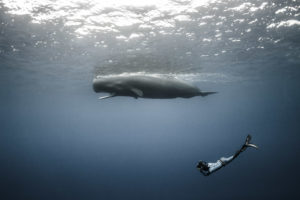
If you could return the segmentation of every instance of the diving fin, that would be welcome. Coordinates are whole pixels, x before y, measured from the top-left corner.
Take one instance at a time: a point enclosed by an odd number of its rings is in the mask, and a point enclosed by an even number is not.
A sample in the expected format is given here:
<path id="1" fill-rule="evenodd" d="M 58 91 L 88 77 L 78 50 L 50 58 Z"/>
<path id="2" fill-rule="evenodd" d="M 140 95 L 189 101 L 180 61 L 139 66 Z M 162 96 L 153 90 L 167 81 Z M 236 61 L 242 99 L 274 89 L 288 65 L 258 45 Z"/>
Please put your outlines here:
<path id="1" fill-rule="evenodd" d="M 250 147 L 254 147 L 252 148 L 258 149 L 258 146 L 253 144 L 248 144 L 245 146 Z"/>
<path id="2" fill-rule="evenodd" d="M 251 135 L 248 135 L 245 142 L 245 146 L 250 147 L 254 147 L 252 148 L 258 149 L 258 146 L 250 143 L 251 137 L 252 139 Z"/>

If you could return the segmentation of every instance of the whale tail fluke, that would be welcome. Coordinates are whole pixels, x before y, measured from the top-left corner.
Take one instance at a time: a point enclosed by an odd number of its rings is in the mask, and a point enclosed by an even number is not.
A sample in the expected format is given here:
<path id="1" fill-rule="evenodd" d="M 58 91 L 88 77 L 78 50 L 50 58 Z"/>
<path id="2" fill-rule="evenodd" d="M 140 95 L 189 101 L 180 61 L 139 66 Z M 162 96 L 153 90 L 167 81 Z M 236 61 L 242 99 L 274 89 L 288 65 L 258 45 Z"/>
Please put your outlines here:
<path id="1" fill-rule="evenodd" d="M 200 94 L 199 95 L 203 97 L 205 97 L 205 96 L 217 93 L 218 92 L 200 92 Z"/>

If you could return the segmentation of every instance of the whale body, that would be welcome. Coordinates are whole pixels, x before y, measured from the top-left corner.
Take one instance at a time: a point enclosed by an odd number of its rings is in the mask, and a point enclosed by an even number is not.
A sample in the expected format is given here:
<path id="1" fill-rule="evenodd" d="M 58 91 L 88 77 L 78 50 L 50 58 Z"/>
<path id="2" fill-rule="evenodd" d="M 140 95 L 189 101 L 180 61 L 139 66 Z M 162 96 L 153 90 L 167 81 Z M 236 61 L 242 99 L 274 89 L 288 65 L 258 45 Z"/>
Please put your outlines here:
<path id="1" fill-rule="evenodd" d="M 98 98 L 103 99 L 112 97 L 117 96 L 127 96 L 137 98 L 167 99 L 176 98 L 180 97 L 183 98 L 189 98 L 197 96 L 206 96 L 217 92 L 202 92 L 198 87 L 194 86 L 182 81 L 175 78 L 157 77 L 153 76 L 139 75 L 128 75 L 126 76 L 117 75 L 113 76 L 105 76 L 93 79 L 93 88 L 96 93 L 103 92 L 110 93 L 110 95 Z"/>

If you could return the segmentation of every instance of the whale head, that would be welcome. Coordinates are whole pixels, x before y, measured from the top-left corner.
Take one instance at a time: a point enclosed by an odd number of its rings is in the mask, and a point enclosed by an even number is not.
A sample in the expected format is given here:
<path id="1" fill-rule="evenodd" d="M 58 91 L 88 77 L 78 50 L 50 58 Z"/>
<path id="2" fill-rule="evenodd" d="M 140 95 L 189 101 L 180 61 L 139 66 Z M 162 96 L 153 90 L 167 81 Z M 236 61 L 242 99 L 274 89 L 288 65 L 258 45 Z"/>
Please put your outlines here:
<path id="1" fill-rule="evenodd" d="M 118 83 L 113 81 L 109 78 L 95 78 L 93 81 L 93 87 L 94 91 L 98 93 L 100 92 L 115 93 L 119 90 L 121 89 L 119 84 Z"/>

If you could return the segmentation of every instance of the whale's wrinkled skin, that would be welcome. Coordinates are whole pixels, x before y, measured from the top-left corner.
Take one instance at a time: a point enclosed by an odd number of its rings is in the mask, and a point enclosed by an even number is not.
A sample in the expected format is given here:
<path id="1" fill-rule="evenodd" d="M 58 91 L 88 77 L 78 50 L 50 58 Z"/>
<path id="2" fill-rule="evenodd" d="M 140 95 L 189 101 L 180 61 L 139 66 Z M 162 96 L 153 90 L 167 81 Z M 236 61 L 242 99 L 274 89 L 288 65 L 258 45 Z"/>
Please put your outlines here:
<path id="1" fill-rule="evenodd" d="M 150 76 L 142 75 L 137 75 L 119 76 L 110 76 L 97 78 L 93 80 L 93 88 L 96 93 L 101 92 L 110 93 L 110 96 L 99 97 L 102 99 L 117 96 L 127 96 L 137 98 L 167 99 L 175 98 L 179 97 L 184 98 L 189 98 L 197 96 L 206 96 L 210 94 L 214 94 L 216 92 L 201 92 L 198 88 L 194 86 L 174 78 L 166 78 Z"/>

